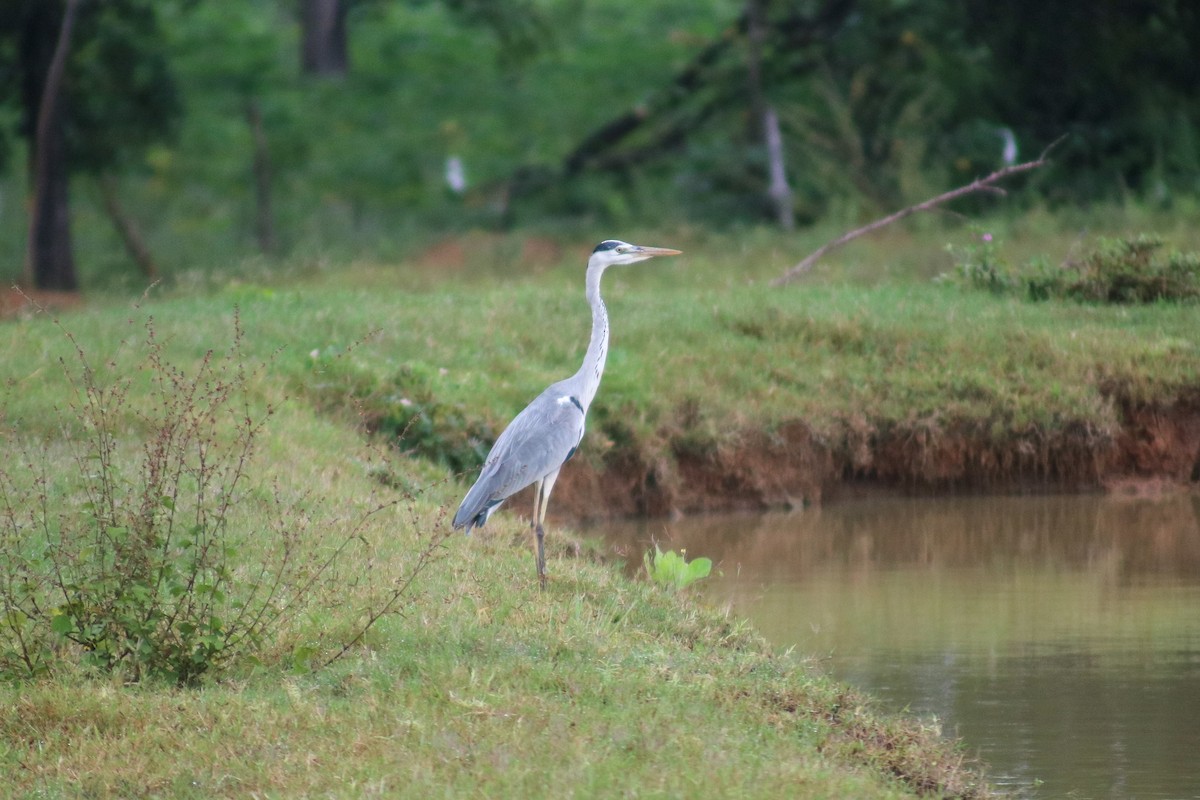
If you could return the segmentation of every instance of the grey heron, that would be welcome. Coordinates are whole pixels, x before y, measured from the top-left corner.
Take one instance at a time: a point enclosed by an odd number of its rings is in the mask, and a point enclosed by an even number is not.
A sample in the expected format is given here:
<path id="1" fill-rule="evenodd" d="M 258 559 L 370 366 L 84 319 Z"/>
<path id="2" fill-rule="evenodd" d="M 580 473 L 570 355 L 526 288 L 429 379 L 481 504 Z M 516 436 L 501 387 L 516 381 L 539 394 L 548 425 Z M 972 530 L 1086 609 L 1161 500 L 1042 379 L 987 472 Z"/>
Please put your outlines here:
<path id="1" fill-rule="evenodd" d="M 1018 155 L 1018 147 L 1014 133 L 1010 127 L 997 127 L 996 132 L 1002 140 L 1003 145 L 1002 147 L 1001 160 L 1005 166 L 1011 166 L 1016 164 Z"/>
<path id="2" fill-rule="evenodd" d="M 609 340 L 609 319 L 600 292 L 601 275 L 611 266 L 631 264 L 657 256 L 679 255 L 680 250 L 636 245 L 617 240 L 605 240 L 595 247 L 588 261 L 586 275 L 586 298 L 592 311 L 592 333 L 582 364 L 575 374 L 548 387 L 511 421 L 491 448 L 478 478 L 463 500 L 453 520 L 454 529 L 481 527 L 506 499 L 530 484 L 534 485 L 534 506 L 531 526 L 536 539 L 536 557 L 539 582 L 545 588 L 544 521 L 549 499 L 561 467 L 574 455 L 584 435 L 586 414 L 599 386 L 605 365 Z"/>

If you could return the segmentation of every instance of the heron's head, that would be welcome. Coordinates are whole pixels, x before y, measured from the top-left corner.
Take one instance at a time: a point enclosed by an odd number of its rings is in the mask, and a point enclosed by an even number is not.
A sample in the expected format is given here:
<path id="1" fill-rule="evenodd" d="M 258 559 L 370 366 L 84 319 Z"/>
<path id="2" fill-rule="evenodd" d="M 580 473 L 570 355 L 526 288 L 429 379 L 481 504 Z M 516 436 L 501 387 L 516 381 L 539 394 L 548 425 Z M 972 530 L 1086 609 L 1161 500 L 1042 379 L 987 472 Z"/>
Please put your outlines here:
<path id="1" fill-rule="evenodd" d="M 606 267 L 616 265 L 622 265 L 636 263 L 657 256 L 666 256 L 679 255 L 681 251 L 667 248 L 644 246 L 632 244 L 618 240 L 605 240 L 595 247 L 589 260 L 589 266 L 598 265 Z"/>

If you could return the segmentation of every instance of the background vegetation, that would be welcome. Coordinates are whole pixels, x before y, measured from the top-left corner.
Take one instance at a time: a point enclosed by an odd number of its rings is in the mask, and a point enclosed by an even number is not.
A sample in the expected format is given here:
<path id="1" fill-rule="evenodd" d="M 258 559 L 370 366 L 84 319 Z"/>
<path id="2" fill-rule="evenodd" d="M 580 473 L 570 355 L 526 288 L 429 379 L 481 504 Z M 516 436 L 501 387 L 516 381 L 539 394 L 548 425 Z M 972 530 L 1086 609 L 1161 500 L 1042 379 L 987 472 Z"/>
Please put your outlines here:
<path id="1" fill-rule="evenodd" d="M 101 3 L 83 0 L 63 81 L 63 164 L 71 176 L 69 217 L 85 285 L 138 281 L 124 224 L 133 226 L 158 270 L 167 275 L 227 268 L 255 255 L 294 256 L 309 263 L 352 257 L 393 258 L 415 252 L 444 232 L 519 226 L 546 231 L 620 229 L 644 220 L 721 227 L 768 224 L 776 217 L 768 190 L 769 159 L 760 124 L 763 108 L 777 113 L 795 218 L 804 223 L 832 219 L 843 225 L 958 184 L 1067 135 L 1051 170 L 1035 176 L 1019 203 L 1143 202 L 1160 208 L 1188 202 L 1200 186 L 1200 104 L 1192 89 L 1200 79 L 1192 52 L 1200 36 L 1200 13 L 1189 2 L 1010 4 L 860 0 L 714 0 L 642 4 L 618 0 L 388 1 L 374 0 L 123 0 Z M 57 36 L 64 0 L 13 0 L 0 13 L 0 236 L 0 268 L 10 281 L 19 276 L 26 241 L 26 197 L 43 72 Z M 310 35 L 321 13 L 332 14 L 345 52 L 328 64 L 312 61 Z M 459 159 L 465 184 L 455 191 L 446 180 L 448 159 Z M 1018 149 L 1005 153 L 1006 130 Z"/>
<path id="2" fill-rule="evenodd" d="M 944 433 L 967 437 L 1040 477 L 1124 434 L 1127 407 L 1182 408 L 1198 396 L 1195 203 L 1198 161 L 1194 4 L 718 0 L 636 3 L 619 0 L 110 0 L 15 0 L 0 7 L 0 278 L 40 289 L 88 289 L 89 303 L 56 324 L 34 308 L 0 325 L 3 537 L 0 768 L 13 792 L 43 796 L 400 795 L 891 796 L 987 794 L 933 727 L 876 717 L 863 699 L 820 677 L 805 659 L 778 654 L 722 611 L 703 609 L 648 580 L 630 581 L 564 533 L 552 508 L 549 591 L 538 592 L 520 513 L 498 514 L 485 537 L 447 539 L 446 515 L 496 432 L 537 389 L 575 367 L 587 340 L 579 270 L 592 243 L 608 235 L 682 248 L 686 257 L 606 277 L 615 341 L 582 454 L 572 467 L 685 483 L 673 465 L 782 441 L 797 424 L 848 461 L 848 474 L 880 476 L 870 445 L 886 436 L 908 444 L 923 481 L 948 481 L 926 456 Z M 922 218 L 841 250 L 784 292 L 766 284 L 799 257 L 850 225 L 1036 152 L 1066 133 L 1055 161 L 1002 203 L 980 196 L 958 207 L 981 222 Z M 63 21 L 75 13 L 56 116 L 38 114 Z M 29 237 L 34 195 L 49 203 L 47 237 Z M 39 246 L 70 256 L 69 271 L 43 269 Z M 772 192 L 771 169 L 783 163 L 789 191 Z M 773 113 L 783 145 L 770 147 Z"/>

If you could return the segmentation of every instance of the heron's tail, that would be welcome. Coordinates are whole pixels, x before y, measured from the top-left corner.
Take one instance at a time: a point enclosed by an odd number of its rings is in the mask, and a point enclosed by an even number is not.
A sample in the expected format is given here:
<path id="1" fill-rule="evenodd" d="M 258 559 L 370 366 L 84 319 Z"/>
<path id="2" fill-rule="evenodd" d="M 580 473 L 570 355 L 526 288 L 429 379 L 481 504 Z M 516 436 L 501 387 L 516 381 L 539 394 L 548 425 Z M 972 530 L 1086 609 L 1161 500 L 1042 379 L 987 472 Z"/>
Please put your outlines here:
<path id="1" fill-rule="evenodd" d="M 483 527 L 490 516 L 503 502 L 503 500 L 489 499 L 484 500 L 475 496 L 478 483 L 465 497 L 456 514 L 452 524 L 454 529 L 465 528 L 465 534 L 469 536 L 472 529 L 478 527 Z"/>

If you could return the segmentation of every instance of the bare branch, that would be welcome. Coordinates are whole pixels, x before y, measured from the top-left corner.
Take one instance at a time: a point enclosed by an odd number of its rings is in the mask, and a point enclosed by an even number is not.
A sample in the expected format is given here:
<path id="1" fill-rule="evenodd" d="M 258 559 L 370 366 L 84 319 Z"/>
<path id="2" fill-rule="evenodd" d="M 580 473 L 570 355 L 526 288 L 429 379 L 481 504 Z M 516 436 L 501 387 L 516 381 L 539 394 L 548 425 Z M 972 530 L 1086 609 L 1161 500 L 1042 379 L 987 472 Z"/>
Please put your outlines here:
<path id="1" fill-rule="evenodd" d="M 1004 190 L 994 184 L 1007 178 L 1039 168 L 1048 163 L 1048 154 L 1066 137 L 1061 137 L 1045 149 L 1036 160 L 1005 167 L 970 183 L 906 208 L 846 233 L 820 247 L 773 281 L 771 286 L 781 286 L 791 282 L 805 274 L 827 253 L 851 241 L 916 213 L 932 209 L 940 205 L 967 195 L 983 191 L 1004 194 Z"/>

